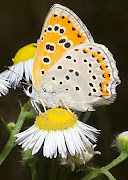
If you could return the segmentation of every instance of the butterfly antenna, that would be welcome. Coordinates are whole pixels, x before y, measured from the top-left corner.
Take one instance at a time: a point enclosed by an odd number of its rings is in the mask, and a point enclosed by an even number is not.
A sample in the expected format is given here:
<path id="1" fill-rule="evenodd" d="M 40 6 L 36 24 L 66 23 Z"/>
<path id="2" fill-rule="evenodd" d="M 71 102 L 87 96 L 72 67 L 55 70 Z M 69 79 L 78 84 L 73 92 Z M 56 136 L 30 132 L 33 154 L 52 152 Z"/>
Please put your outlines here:
<path id="1" fill-rule="evenodd" d="M 26 78 L 17 73 L 10 69 L 8 68 L 10 67 L 4 66 L 6 69 L 7 70 L 15 74 L 20 77 L 26 81 L 27 85 L 31 86 L 31 83 L 30 85 L 29 81 L 26 80 Z"/>
<path id="2" fill-rule="evenodd" d="M 21 81 L 19 82 L 24 85 L 28 85 L 29 84 Z M 29 85 L 31 86 L 30 82 Z"/>

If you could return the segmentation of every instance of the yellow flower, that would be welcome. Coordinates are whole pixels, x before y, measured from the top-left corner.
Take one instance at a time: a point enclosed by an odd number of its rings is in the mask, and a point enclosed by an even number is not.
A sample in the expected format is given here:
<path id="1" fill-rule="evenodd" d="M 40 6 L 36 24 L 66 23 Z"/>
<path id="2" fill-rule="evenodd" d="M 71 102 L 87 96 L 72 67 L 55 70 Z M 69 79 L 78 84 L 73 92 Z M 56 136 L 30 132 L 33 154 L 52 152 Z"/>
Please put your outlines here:
<path id="1" fill-rule="evenodd" d="M 8 79 L 11 85 L 14 89 L 18 86 L 20 81 L 22 80 L 24 74 L 25 79 L 28 81 L 32 79 L 32 73 L 33 61 L 37 46 L 37 43 L 32 43 L 30 44 L 29 44 L 25 46 L 18 50 L 14 57 L 15 58 L 12 58 L 13 63 L 14 65 L 7 67 L 10 69 L 8 70 L 7 70 L 1 73 L 1 77 L 2 76 L 7 79 Z"/>
<path id="2" fill-rule="evenodd" d="M 33 43 L 29 44 L 25 46 L 18 50 L 14 57 L 15 58 L 12 58 L 13 63 L 15 64 L 26 61 L 29 59 L 33 58 L 35 54 L 37 46 L 37 44 L 36 43 Z"/>
<path id="3" fill-rule="evenodd" d="M 33 126 L 32 126 L 28 129 L 14 136 L 17 137 L 16 143 L 17 142 L 20 146 L 22 143 L 22 149 L 23 147 L 25 151 L 31 148 L 33 148 L 32 152 L 32 156 L 38 152 L 42 145 L 43 145 L 43 155 L 48 158 L 52 158 L 52 157 L 56 158 L 58 153 L 63 157 L 61 158 L 66 158 L 67 156 L 67 152 L 69 152 L 74 157 L 76 153 L 81 154 L 85 151 L 87 150 L 86 145 L 90 147 L 92 147 L 92 142 L 96 142 L 96 139 L 95 134 L 98 134 L 98 130 L 90 126 L 79 121 L 77 115 L 73 113 L 74 117 L 65 109 L 60 108 L 56 108 L 54 109 L 50 109 L 47 111 L 48 115 L 48 120 L 47 118 L 45 114 L 46 113 L 43 113 L 44 117 L 40 116 L 42 115 L 36 117 L 36 120 Z"/>

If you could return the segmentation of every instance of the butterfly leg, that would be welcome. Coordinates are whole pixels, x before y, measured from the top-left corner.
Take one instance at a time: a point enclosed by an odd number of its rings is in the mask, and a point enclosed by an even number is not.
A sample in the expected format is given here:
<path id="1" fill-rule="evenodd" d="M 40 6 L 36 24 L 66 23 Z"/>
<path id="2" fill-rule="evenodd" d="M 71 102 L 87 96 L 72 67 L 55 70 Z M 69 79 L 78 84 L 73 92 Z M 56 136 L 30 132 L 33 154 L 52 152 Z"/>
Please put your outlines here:
<path id="1" fill-rule="evenodd" d="M 31 100 L 31 103 L 33 107 L 37 113 L 42 115 L 43 118 L 44 116 L 43 114 L 37 105 L 36 102 L 37 101 Z"/>
<path id="2" fill-rule="evenodd" d="M 47 121 L 48 119 L 48 114 L 44 103 L 41 99 L 40 101 L 44 109 L 46 115 Z"/>
<path id="3" fill-rule="evenodd" d="M 75 117 L 71 111 L 66 104 L 61 98 L 60 100 L 68 111 L 69 111 L 70 114 L 75 118 Z"/>

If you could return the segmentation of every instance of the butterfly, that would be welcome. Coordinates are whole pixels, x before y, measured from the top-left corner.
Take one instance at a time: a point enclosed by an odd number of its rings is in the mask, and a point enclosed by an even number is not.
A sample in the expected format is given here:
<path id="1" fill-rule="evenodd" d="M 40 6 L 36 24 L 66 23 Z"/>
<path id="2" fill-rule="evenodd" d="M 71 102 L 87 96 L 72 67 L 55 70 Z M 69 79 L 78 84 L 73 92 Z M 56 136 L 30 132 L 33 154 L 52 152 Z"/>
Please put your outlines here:
<path id="1" fill-rule="evenodd" d="M 68 8 L 58 4 L 54 4 L 50 10 L 45 20 L 40 37 L 37 48 L 34 60 L 32 77 L 33 87 L 34 87 L 31 94 L 29 93 L 29 89 L 26 93 L 32 98 L 32 104 L 39 113 L 41 113 L 40 109 L 38 108 L 38 104 L 42 104 L 42 105 L 46 113 L 46 108 L 64 107 L 70 111 L 70 109 L 81 111 L 93 111 L 95 106 L 100 105 L 110 104 L 114 101 L 116 96 L 116 92 L 115 88 L 120 82 L 118 71 L 116 67 L 116 63 L 112 55 L 108 49 L 103 45 L 95 43 L 88 29 L 87 28 L 76 14 Z"/>

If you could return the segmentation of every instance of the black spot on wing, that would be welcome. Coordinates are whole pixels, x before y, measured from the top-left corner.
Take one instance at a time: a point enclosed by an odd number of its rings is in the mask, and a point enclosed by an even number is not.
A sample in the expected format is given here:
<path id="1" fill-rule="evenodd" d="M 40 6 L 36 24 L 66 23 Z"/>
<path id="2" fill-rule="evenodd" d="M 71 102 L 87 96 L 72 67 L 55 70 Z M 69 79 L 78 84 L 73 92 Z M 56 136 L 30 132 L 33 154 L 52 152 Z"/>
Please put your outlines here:
<path id="1" fill-rule="evenodd" d="M 41 74 L 44 74 L 45 73 L 44 70 L 41 70 Z"/>
<path id="2" fill-rule="evenodd" d="M 79 76 L 79 72 L 76 71 L 75 74 L 77 76 Z"/>
<path id="3" fill-rule="evenodd" d="M 75 31 L 76 30 L 75 27 L 72 27 L 72 30 Z"/>
<path id="4" fill-rule="evenodd" d="M 60 30 L 60 34 L 63 34 L 64 33 L 64 29 L 62 27 Z"/>
<path id="5" fill-rule="evenodd" d="M 65 57 L 68 59 L 70 59 L 73 58 L 69 55 Z"/>
<path id="6" fill-rule="evenodd" d="M 54 51 L 54 46 L 49 44 L 47 44 L 46 47 L 47 50 Z"/>
<path id="7" fill-rule="evenodd" d="M 62 39 L 60 39 L 59 42 L 61 44 L 65 42 L 67 40 L 64 38 Z"/>
<path id="8" fill-rule="evenodd" d="M 69 72 L 73 72 L 73 69 L 69 69 Z"/>
<path id="9" fill-rule="evenodd" d="M 52 77 L 52 80 L 55 80 L 55 77 Z"/>
<path id="10" fill-rule="evenodd" d="M 44 63 L 49 63 L 50 61 L 51 60 L 47 57 L 44 57 L 43 60 Z"/>
<path id="11" fill-rule="evenodd" d="M 75 86 L 76 91 L 80 90 L 79 89 L 78 85 L 76 88 Z"/>
<path id="12" fill-rule="evenodd" d="M 71 47 L 71 43 L 69 42 L 67 42 L 64 44 L 65 48 L 70 48 Z"/>
<path id="13" fill-rule="evenodd" d="M 58 69 L 62 69 L 62 66 L 60 65 L 56 68 Z"/>
<path id="14" fill-rule="evenodd" d="M 68 80 L 71 78 L 69 76 L 65 76 L 65 79 Z"/>
<path id="15" fill-rule="evenodd" d="M 88 84 L 92 87 L 93 87 L 93 84 L 91 83 Z"/>
<path id="16" fill-rule="evenodd" d="M 56 24 L 54 27 L 54 31 L 58 31 L 59 28 Z"/>
<path id="17" fill-rule="evenodd" d="M 82 37 L 78 32 L 77 37 L 81 38 Z"/>
<path id="18" fill-rule="evenodd" d="M 91 77 L 95 80 L 96 80 L 96 76 L 94 75 Z"/>

